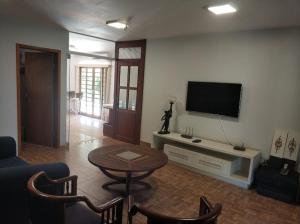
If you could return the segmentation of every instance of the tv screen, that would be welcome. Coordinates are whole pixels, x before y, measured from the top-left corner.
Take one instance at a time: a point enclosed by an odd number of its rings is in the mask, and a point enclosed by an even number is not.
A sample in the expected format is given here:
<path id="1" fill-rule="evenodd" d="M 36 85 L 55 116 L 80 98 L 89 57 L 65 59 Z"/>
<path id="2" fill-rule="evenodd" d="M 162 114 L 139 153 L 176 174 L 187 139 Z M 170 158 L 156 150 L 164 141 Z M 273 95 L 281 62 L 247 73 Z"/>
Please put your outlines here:
<path id="1" fill-rule="evenodd" d="M 192 111 L 222 115 L 234 117 L 238 117 L 239 113 L 240 97 L 242 84 L 228 83 L 199 82 L 193 82 L 189 81 L 188 84 L 187 96 L 186 105 L 186 111 Z"/>

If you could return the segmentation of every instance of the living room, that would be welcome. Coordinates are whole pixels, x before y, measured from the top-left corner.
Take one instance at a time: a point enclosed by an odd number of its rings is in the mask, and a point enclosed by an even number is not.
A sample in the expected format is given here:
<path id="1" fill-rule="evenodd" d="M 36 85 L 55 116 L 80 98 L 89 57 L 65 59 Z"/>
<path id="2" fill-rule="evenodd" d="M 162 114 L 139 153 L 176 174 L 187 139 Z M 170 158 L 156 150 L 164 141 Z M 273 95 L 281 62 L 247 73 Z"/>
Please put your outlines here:
<path id="1" fill-rule="evenodd" d="M 11 136 L 15 141 L 4 139 L 0 148 L 4 155 L 9 148 L 20 156 L 11 155 L 16 163 L 37 164 L 54 163 L 55 169 L 42 167 L 32 168 L 30 176 L 12 167 L 0 169 L 1 183 L 6 183 L 2 190 L 7 192 L 10 186 L 18 186 L 24 190 L 30 177 L 40 171 L 50 170 L 49 176 L 55 178 L 78 174 L 77 194 L 86 196 L 94 204 L 102 204 L 115 199 L 124 201 L 122 223 L 129 221 L 127 211 L 131 209 L 129 216 L 136 212 L 130 208 L 146 209 L 152 212 L 133 215 L 133 223 L 146 223 L 145 216 L 153 214 L 176 218 L 193 218 L 195 223 L 203 223 L 199 214 L 199 198 L 204 195 L 215 208 L 209 214 L 216 211 L 218 223 L 299 223 L 300 218 L 299 199 L 299 134 L 300 130 L 299 115 L 300 106 L 299 95 L 300 71 L 299 67 L 300 49 L 300 4 L 294 0 L 284 1 L 188 1 L 177 0 L 173 1 L 139 1 L 100 1 L 84 3 L 80 1 L 23 1 L 2 1 L 0 10 L 1 56 L 0 64 L 2 68 L 0 88 L 0 136 Z M 79 131 L 73 128 L 73 140 L 69 142 L 67 117 L 68 111 L 68 57 L 70 53 L 69 37 L 71 32 L 102 40 L 109 40 L 116 44 L 116 52 L 123 47 L 124 42 L 134 49 L 129 43 L 139 40 L 144 44 L 145 56 L 138 59 L 121 59 L 119 54 L 113 55 L 118 66 L 128 66 L 127 78 L 132 75 L 136 66 L 143 71 L 143 81 L 138 80 L 135 86 L 131 84 L 129 78 L 126 85 L 115 86 L 115 102 L 110 112 L 121 111 L 124 101 L 120 102 L 122 90 L 137 93 L 137 101 L 131 104 L 127 98 L 127 114 L 117 133 L 113 130 L 121 120 L 123 114 L 113 115 L 114 127 L 103 127 L 97 136 L 86 141 L 78 141 Z M 25 47 L 32 46 L 42 49 L 55 49 L 61 52 L 60 68 L 59 125 L 59 143 L 56 148 L 32 144 L 21 144 L 19 127 L 18 76 L 16 77 L 16 44 Z M 197 110 L 188 110 L 187 103 L 190 82 L 201 84 L 240 84 L 241 88 L 238 93 L 237 116 L 228 116 L 222 112 L 206 112 L 204 107 Z M 110 159 L 117 158 L 91 152 L 97 149 L 107 147 L 106 151 L 132 147 L 151 148 L 159 148 L 158 154 L 147 154 L 140 168 L 124 175 L 116 186 L 107 185 L 111 179 L 118 179 L 114 172 L 106 174 L 111 166 L 121 164 Z M 169 150 L 180 154 L 181 160 L 186 156 L 194 157 L 200 151 L 206 155 L 202 158 L 214 157 L 230 166 L 246 171 L 245 178 L 240 181 L 214 171 L 209 171 L 172 157 Z M 207 9 L 211 6 L 218 6 L 226 3 L 235 7 L 232 13 L 217 16 Z M 8 193 L 6 214 L 17 217 L 27 216 L 17 210 L 10 210 L 20 198 L 11 199 Z M 172 134 L 158 134 L 164 124 L 162 117 L 170 108 L 171 101 L 172 109 L 168 127 L 164 128 Z M 138 149 L 126 151 L 123 160 L 140 161 Z M 291 139 L 295 140 L 295 158 L 285 157 Z M 125 28 L 117 29 L 108 26 L 109 22 L 115 20 L 125 24 Z M 46 214 L 22 203 L 22 208 L 39 215 Z M 121 68 L 114 73 L 116 84 L 123 81 Z M 22 183 L 14 182 L 17 177 L 9 175 L 26 176 Z M 275 165 L 277 170 L 259 174 L 262 170 L 267 169 Z M 4 218 L 2 223 L 21 223 L 20 219 L 15 222 Z M 131 115 L 136 112 L 135 123 L 131 123 Z M 191 135 L 192 139 L 180 137 L 182 135 Z M 26 219 L 35 224 L 33 216 Z M 146 158 L 156 158 L 147 164 Z M 206 164 L 217 166 L 207 159 Z M 166 149 L 166 144 L 176 148 Z M 135 181 L 142 184 L 126 184 Z M 128 138 L 127 131 L 134 134 Z M 234 150 L 233 146 L 238 146 L 240 150 Z M 276 152 L 282 148 L 282 155 Z M 188 154 L 181 154 L 186 148 Z M 146 176 L 139 176 L 142 170 Z M 159 223 L 157 218 L 151 223 Z M 197 144 L 192 140 L 201 140 Z M 2 168 L 8 166 L 3 162 Z M 219 203 L 223 207 L 218 210 Z"/>

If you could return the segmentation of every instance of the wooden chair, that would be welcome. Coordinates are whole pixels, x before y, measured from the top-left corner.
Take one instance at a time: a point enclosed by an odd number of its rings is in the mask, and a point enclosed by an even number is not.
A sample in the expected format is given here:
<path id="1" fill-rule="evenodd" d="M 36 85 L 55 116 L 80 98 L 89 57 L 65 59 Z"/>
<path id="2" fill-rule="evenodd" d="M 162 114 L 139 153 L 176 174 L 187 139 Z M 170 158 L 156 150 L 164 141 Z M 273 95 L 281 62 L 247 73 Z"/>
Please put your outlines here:
<path id="1" fill-rule="evenodd" d="M 53 209 L 49 209 L 48 213 L 53 213 L 53 220 L 46 220 L 42 223 L 71 224 L 122 224 L 123 198 L 119 197 L 112 200 L 100 206 L 95 206 L 86 196 L 77 196 L 77 176 L 71 176 L 55 180 L 49 179 L 45 172 L 39 172 L 30 178 L 27 184 L 27 187 L 33 198 L 39 201 L 41 207 L 43 204 L 51 205 Z M 31 223 L 35 224 L 34 215 L 32 215 L 33 219 Z M 53 186 L 50 191 L 49 190 L 49 186 Z M 47 189 L 47 192 L 46 192 L 42 189 Z"/>
<path id="2" fill-rule="evenodd" d="M 147 217 L 147 223 L 150 224 L 215 224 L 217 223 L 217 219 L 221 212 L 222 206 L 221 204 L 215 204 L 215 206 L 212 206 L 207 199 L 203 196 L 200 199 L 199 216 L 194 218 L 181 218 L 170 216 L 169 216 L 151 211 L 141 206 L 133 204 L 133 197 L 129 197 L 129 205 L 133 205 L 134 206 L 130 206 L 128 217 L 128 224 L 132 224 L 132 220 L 133 216 L 139 213 Z"/>

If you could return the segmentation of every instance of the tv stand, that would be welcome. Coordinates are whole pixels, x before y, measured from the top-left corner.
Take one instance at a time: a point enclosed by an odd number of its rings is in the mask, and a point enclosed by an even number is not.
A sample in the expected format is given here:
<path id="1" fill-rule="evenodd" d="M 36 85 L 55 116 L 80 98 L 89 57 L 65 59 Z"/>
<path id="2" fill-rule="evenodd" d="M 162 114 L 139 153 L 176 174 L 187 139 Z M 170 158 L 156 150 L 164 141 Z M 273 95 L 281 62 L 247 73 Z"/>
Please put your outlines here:
<path id="1" fill-rule="evenodd" d="M 153 132 L 152 148 L 163 149 L 168 156 L 169 160 L 173 161 L 193 170 L 222 180 L 245 188 L 249 188 L 253 181 L 254 170 L 258 167 L 261 159 L 261 153 L 257 150 L 246 148 L 245 151 L 234 150 L 231 145 L 215 141 L 194 137 L 190 139 L 183 138 L 179 133 L 173 133 L 162 135 L 157 132 Z M 201 139 L 201 142 L 192 142 L 196 139 Z"/>

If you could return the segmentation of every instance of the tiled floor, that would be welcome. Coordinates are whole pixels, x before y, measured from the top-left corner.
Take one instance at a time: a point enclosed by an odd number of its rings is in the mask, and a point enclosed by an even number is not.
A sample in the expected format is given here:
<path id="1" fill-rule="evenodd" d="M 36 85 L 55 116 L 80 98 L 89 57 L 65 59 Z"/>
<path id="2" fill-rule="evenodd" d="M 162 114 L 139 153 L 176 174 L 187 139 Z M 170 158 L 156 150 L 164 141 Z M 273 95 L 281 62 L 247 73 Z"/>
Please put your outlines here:
<path id="1" fill-rule="evenodd" d="M 70 135 L 70 146 L 75 146 L 82 142 L 85 142 L 89 140 L 101 139 L 103 137 L 102 133 L 103 127 L 103 121 L 99 119 L 87 117 L 86 116 L 70 114 L 70 132 L 69 137 Z"/>
<path id="2" fill-rule="evenodd" d="M 254 190 L 246 190 L 210 177 L 195 173 L 179 166 L 169 163 L 168 165 L 158 170 L 146 180 L 152 185 L 152 189 L 145 191 L 139 191 L 134 194 L 135 200 L 156 211 L 175 216 L 196 216 L 197 212 L 200 195 L 205 195 L 213 203 L 219 202 L 223 204 L 223 208 L 222 213 L 219 219 L 219 223 L 224 224 L 300 224 L 300 207 L 291 205 L 256 194 Z M 79 175 L 79 193 L 86 195 L 96 203 L 102 203 L 112 198 L 117 195 L 100 188 L 102 184 L 109 180 L 95 167 L 88 162 L 87 157 L 89 151 L 104 145 L 122 144 L 122 142 L 102 136 L 100 132 L 95 131 L 95 127 L 90 127 L 86 124 L 76 123 L 76 130 L 72 132 L 71 138 L 70 149 L 55 149 L 38 146 L 26 145 L 22 151 L 20 156 L 33 163 L 40 163 L 61 161 L 67 163 L 71 169 L 71 173 Z M 143 218 L 137 217 L 134 223 L 146 223 Z"/>

